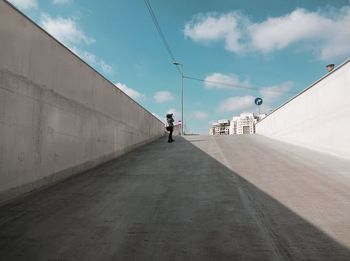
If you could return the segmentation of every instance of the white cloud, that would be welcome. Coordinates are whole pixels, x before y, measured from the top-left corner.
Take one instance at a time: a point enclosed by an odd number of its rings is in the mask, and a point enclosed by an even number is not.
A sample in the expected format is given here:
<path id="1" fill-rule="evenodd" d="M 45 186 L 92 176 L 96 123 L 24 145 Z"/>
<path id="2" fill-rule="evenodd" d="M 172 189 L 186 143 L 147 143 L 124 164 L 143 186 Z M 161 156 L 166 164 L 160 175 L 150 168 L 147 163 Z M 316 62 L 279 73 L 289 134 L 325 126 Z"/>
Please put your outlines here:
<path id="1" fill-rule="evenodd" d="M 269 18 L 265 21 L 259 24 L 254 24 L 250 26 L 249 30 L 251 37 L 253 48 L 262 52 L 267 53 L 282 49 L 296 43 L 301 43 L 305 50 L 312 50 L 315 56 L 323 60 L 335 59 L 340 57 L 344 57 L 350 55 L 350 26 L 350 8 L 342 8 L 336 12 L 332 12 L 332 17 L 330 14 L 318 12 L 310 12 L 304 9 L 299 8 L 288 14 L 281 17 Z"/>
<path id="2" fill-rule="evenodd" d="M 294 84 L 290 81 L 278 85 L 275 85 L 267 87 L 265 87 L 260 90 L 260 94 L 261 94 L 264 101 L 264 103 L 270 103 L 275 101 L 283 95 L 287 93 L 284 93 L 290 91 L 293 85 Z"/>
<path id="3" fill-rule="evenodd" d="M 239 96 L 235 97 L 231 97 L 226 99 L 222 102 L 219 105 L 219 111 L 224 112 L 236 112 L 238 111 L 250 109 L 254 107 L 254 101 L 255 97 L 251 96 Z"/>
<path id="4" fill-rule="evenodd" d="M 113 67 L 105 63 L 106 62 L 102 59 L 100 59 L 99 62 L 99 64 L 103 72 L 109 74 L 113 72 Z"/>
<path id="5" fill-rule="evenodd" d="M 77 52 L 76 48 L 74 52 L 88 63 L 93 66 L 97 65 L 98 63 L 98 58 L 93 54 L 89 52 L 85 51 L 82 52 L 78 51 Z"/>
<path id="6" fill-rule="evenodd" d="M 70 18 L 63 18 L 61 17 L 53 18 L 46 14 L 41 16 L 41 21 L 40 23 L 44 29 L 58 40 L 65 44 L 69 46 L 70 45 L 82 43 L 90 44 L 96 41 L 93 38 L 86 36 L 84 32 L 80 29 L 74 20 Z"/>
<path id="7" fill-rule="evenodd" d="M 93 67 L 97 67 L 104 73 L 109 74 L 113 72 L 113 67 L 105 62 L 103 59 L 97 57 L 93 54 L 87 51 L 82 51 L 76 46 L 82 43 L 88 45 L 95 42 L 95 39 L 89 37 L 79 28 L 77 24 L 73 19 L 69 18 L 64 18 L 60 17 L 56 18 L 53 18 L 46 14 L 41 15 L 41 24 L 44 29 L 58 40 L 64 44 L 71 50 L 80 57 Z"/>
<path id="8" fill-rule="evenodd" d="M 56 4 L 69 4 L 73 1 L 71 0 L 53 0 L 53 3 Z"/>
<path id="9" fill-rule="evenodd" d="M 293 85 L 292 81 L 288 81 L 281 84 L 269 86 L 270 87 L 265 87 L 260 90 L 260 94 L 263 99 L 263 105 L 259 106 L 260 112 L 265 113 L 270 112 L 273 107 L 273 103 L 275 102 L 289 91 L 290 91 Z M 218 107 L 218 111 L 223 112 L 242 112 L 256 111 L 257 107 L 254 102 L 257 97 L 251 96 L 236 96 L 234 97 L 230 97 L 224 100 L 220 103 Z"/>
<path id="10" fill-rule="evenodd" d="M 236 87 L 249 87 L 250 83 L 247 81 L 241 81 L 237 75 L 233 74 L 226 75 L 224 74 L 218 73 L 214 73 L 210 75 L 206 75 L 204 84 L 206 89 L 234 89 L 236 85 Z"/>
<path id="11" fill-rule="evenodd" d="M 15 6 L 19 8 L 20 9 L 26 9 L 37 8 L 38 6 L 37 0 L 7 0 Z"/>
<path id="12" fill-rule="evenodd" d="M 215 41 L 223 40 L 225 43 L 225 47 L 230 51 L 236 52 L 240 52 L 244 50 L 244 47 L 241 42 L 242 36 L 242 32 L 239 28 L 241 23 L 243 23 L 247 20 L 245 18 L 236 12 L 233 12 L 225 14 L 212 13 L 206 14 L 199 14 L 194 16 L 190 22 L 186 23 L 183 31 L 186 36 L 197 42 L 202 42 L 207 43 Z"/>
<path id="13" fill-rule="evenodd" d="M 303 9 L 296 9 L 291 13 L 281 17 L 269 18 L 265 21 L 261 23 L 253 24 L 249 27 L 249 31 L 252 38 L 252 43 L 255 49 L 265 52 L 270 52 L 276 50 L 282 49 L 293 43 L 304 40 L 311 40 L 324 34 L 321 32 L 333 22 L 328 19 L 316 13 L 308 12 Z"/>
<path id="14" fill-rule="evenodd" d="M 209 115 L 205 112 L 199 111 L 195 111 L 192 113 L 193 117 L 194 118 L 199 120 L 203 120 L 207 118 L 208 116 Z"/>
<path id="15" fill-rule="evenodd" d="M 174 99 L 173 94 L 171 92 L 167 91 L 159 91 L 154 94 L 154 98 L 156 102 L 157 103 L 161 103 L 169 101 Z"/>
<path id="16" fill-rule="evenodd" d="M 87 51 L 78 52 L 75 53 L 79 56 L 89 64 L 94 67 L 98 67 L 103 71 L 101 72 L 106 73 L 108 74 L 113 72 L 113 67 L 107 64 L 106 64 L 104 60 L 95 56 L 95 55 Z"/>
<path id="17" fill-rule="evenodd" d="M 142 94 L 134 89 L 131 88 L 124 84 L 120 83 L 116 83 L 115 85 L 125 93 L 132 98 L 136 100 L 139 100 L 145 98 L 145 96 L 146 95 Z"/>
<path id="18" fill-rule="evenodd" d="M 185 36 L 190 37 L 193 41 L 206 43 L 216 41 L 224 41 L 226 49 L 237 54 L 247 52 L 252 52 L 257 51 L 263 53 L 271 53 L 288 47 L 294 44 L 298 44 L 306 51 L 312 51 L 317 58 L 324 60 L 343 58 L 350 55 L 350 7 L 344 7 L 340 9 L 317 11 L 313 12 L 298 8 L 290 13 L 277 17 L 270 17 L 259 23 L 254 23 L 249 20 L 247 16 L 233 12 L 225 14 L 210 13 L 205 15 L 201 14 L 196 16 L 189 22 L 185 24 L 184 31 Z"/>
<path id="19" fill-rule="evenodd" d="M 90 65 L 95 68 L 101 69 L 103 73 L 107 73 L 108 74 L 113 72 L 113 67 L 107 64 L 106 63 L 103 59 L 97 57 L 94 54 L 87 51 L 82 51 L 76 47 L 74 46 L 70 47 L 68 47 L 68 48 L 81 58 Z"/>

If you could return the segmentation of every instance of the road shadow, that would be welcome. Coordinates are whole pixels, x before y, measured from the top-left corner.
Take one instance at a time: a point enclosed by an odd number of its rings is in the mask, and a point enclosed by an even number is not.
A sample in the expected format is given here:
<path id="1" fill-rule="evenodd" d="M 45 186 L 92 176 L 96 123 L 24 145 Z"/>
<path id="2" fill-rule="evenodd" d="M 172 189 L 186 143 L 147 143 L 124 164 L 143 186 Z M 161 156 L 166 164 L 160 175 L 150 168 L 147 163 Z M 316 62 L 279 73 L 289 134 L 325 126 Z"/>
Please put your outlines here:
<path id="1" fill-rule="evenodd" d="M 246 180 L 183 138 L 177 137 L 176 142 L 168 144 L 164 138 L 142 147 L 121 157 L 41 191 L 29 195 L 0 208 L 0 256 L 5 260 L 205 260 L 350 260 L 350 251 L 316 227 Z"/>

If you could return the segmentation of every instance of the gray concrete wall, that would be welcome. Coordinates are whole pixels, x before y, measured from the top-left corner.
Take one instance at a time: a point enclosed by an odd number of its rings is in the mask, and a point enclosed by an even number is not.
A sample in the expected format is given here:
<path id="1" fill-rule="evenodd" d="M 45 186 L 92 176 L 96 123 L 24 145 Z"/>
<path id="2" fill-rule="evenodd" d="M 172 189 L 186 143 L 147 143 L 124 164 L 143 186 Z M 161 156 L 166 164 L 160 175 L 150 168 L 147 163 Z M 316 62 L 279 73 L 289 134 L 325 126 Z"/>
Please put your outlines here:
<path id="1" fill-rule="evenodd" d="M 7 3 L 1 0 L 0 5 L 0 201 L 45 185 L 89 168 L 120 155 L 140 145 L 164 135 L 164 124 L 129 97 L 62 45 Z"/>
<path id="2" fill-rule="evenodd" d="M 256 125 L 256 132 L 262 135 L 325 153 L 345 158 L 350 160 L 350 63 L 350 59 L 330 73 L 313 84 L 298 95 L 276 110 L 271 114 Z"/>

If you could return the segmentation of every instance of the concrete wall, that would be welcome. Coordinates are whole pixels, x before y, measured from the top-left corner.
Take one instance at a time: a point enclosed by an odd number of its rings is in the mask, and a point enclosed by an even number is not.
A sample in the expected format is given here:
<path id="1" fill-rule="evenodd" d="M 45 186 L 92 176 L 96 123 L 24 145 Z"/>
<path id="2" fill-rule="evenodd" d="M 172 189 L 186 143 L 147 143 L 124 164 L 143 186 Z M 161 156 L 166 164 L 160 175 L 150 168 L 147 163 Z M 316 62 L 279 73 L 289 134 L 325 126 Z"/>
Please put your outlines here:
<path id="1" fill-rule="evenodd" d="M 283 105 L 256 125 L 256 132 L 265 136 L 308 148 L 348 159 L 350 159 L 350 60 L 349 60 L 321 79 L 313 84 L 301 93 Z"/>
<path id="2" fill-rule="evenodd" d="M 120 155 L 142 144 L 164 135 L 164 124 L 160 121 L 58 42 L 42 30 L 5 1 L 0 1 L 0 201 L 13 196 L 53 182 L 91 167 Z"/>

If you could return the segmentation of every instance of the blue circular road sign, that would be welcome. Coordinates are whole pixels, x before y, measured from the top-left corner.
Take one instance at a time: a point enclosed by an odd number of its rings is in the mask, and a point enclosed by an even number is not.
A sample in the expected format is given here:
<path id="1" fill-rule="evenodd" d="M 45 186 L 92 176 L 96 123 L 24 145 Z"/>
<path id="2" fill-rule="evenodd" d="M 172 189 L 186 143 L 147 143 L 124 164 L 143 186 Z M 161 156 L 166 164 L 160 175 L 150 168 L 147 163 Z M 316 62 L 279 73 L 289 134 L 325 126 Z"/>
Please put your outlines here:
<path id="1" fill-rule="evenodd" d="M 259 106 L 262 105 L 263 101 L 263 99 L 259 97 L 255 99 L 255 104 Z"/>

